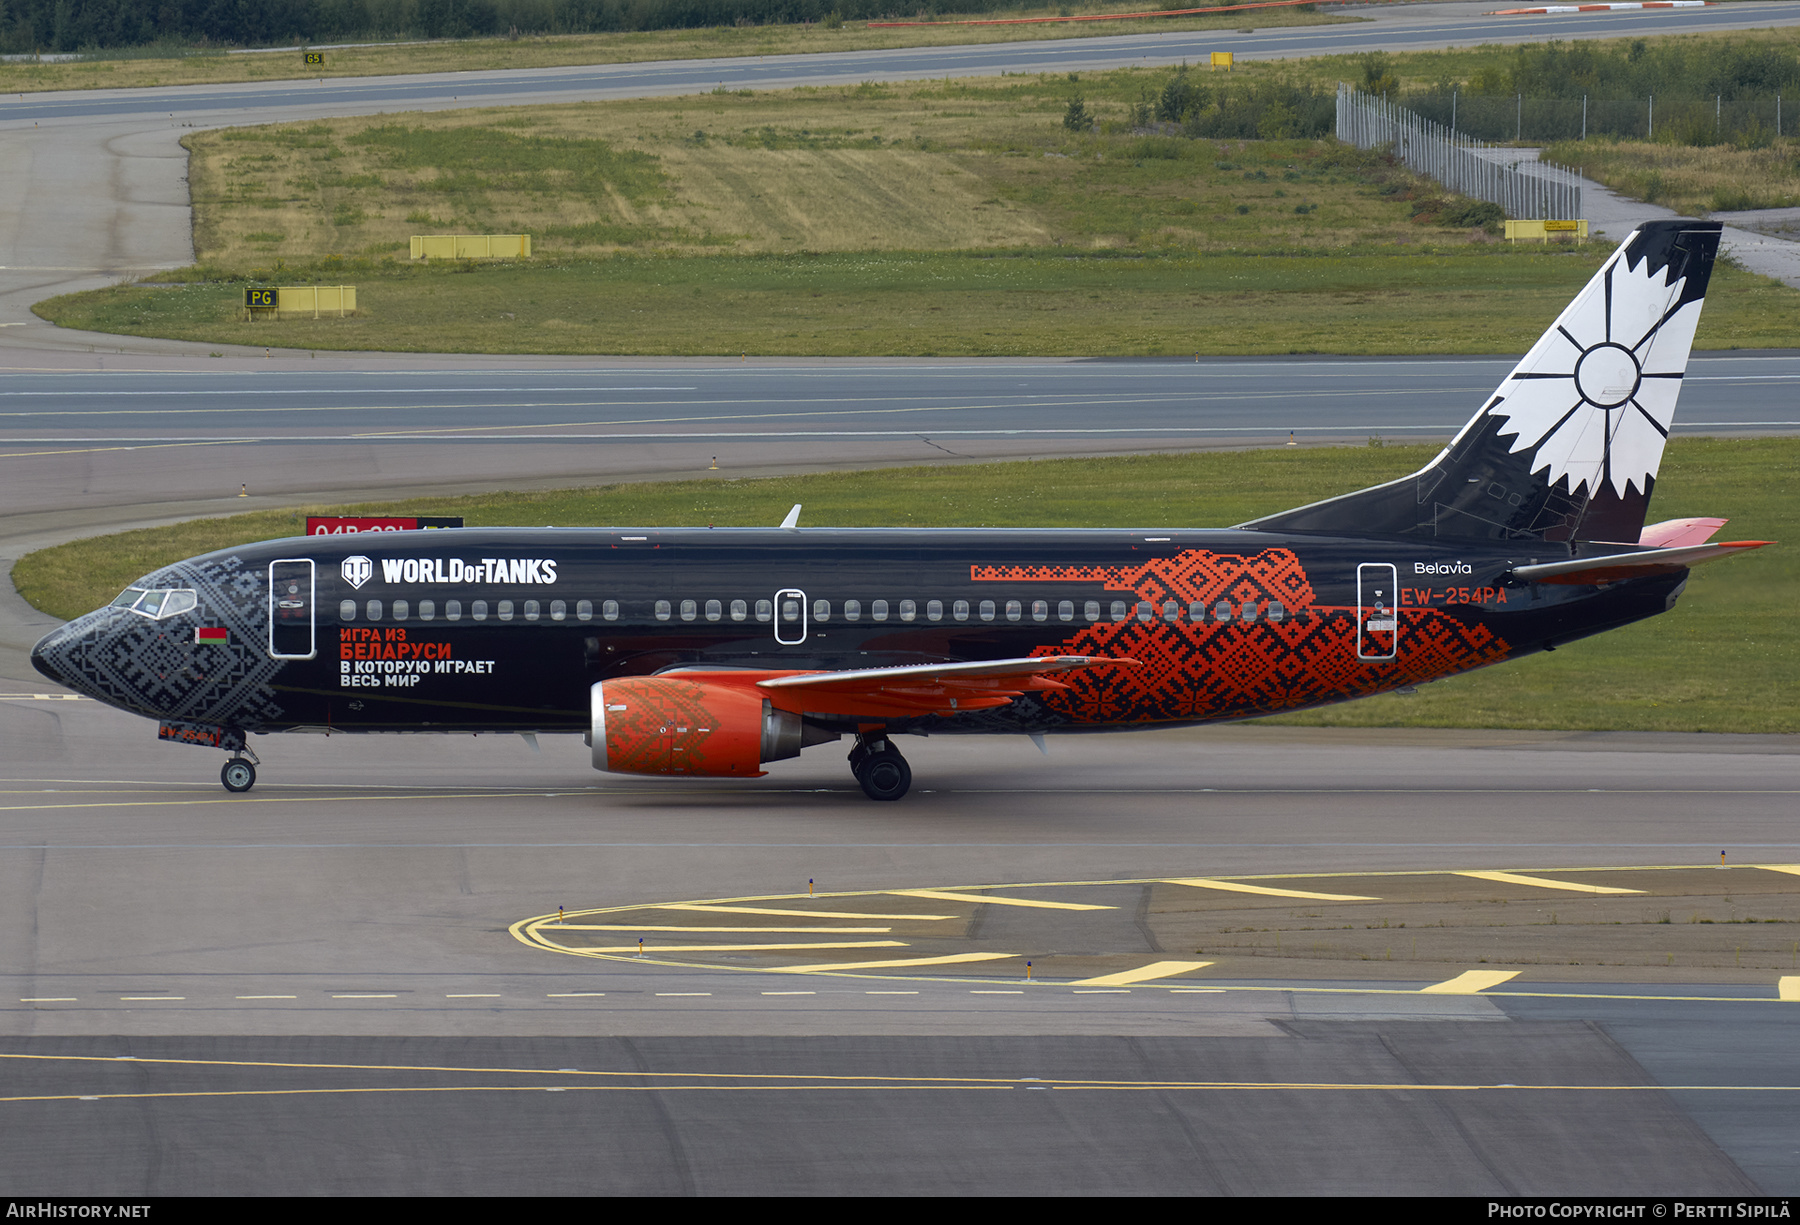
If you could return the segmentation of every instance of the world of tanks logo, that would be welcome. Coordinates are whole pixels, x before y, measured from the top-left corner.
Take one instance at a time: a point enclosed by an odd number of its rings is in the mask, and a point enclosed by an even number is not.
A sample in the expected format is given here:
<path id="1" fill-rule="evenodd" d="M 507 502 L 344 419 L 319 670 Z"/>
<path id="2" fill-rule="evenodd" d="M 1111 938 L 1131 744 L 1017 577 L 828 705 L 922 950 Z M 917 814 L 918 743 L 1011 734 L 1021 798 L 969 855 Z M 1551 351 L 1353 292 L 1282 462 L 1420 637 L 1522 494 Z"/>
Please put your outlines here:
<path id="1" fill-rule="evenodd" d="M 353 589 L 359 589 L 373 576 L 373 561 L 365 556 L 357 555 L 345 558 L 341 565 L 341 574 L 344 580 L 350 584 Z"/>

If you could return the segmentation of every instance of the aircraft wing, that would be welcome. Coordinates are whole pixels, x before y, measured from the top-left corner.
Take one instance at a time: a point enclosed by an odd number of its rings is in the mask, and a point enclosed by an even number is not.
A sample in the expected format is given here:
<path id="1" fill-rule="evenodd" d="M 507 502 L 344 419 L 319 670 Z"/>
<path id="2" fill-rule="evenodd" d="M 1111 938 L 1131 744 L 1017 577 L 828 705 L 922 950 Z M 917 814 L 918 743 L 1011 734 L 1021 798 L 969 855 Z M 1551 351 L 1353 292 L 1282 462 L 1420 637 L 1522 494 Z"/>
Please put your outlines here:
<path id="1" fill-rule="evenodd" d="M 764 678 L 756 682 L 780 708 L 853 716 L 897 716 L 955 712 L 1003 706 L 1025 692 L 1067 688 L 1051 674 L 1105 666 L 1140 667 L 1137 660 L 1086 656 L 1049 656 L 943 664 L 930 664 L 825 672 L 797 673 Z"/>
<path id="2" fill-rule="evenodd" d="M 1641 577 L 1670 572 L 1773 543 L 1765 541 L 1740 541 L 1647 550 L 1515 567 L 1511 572 L 1512 578 L 1528 582 L 1581 585 Z"/>

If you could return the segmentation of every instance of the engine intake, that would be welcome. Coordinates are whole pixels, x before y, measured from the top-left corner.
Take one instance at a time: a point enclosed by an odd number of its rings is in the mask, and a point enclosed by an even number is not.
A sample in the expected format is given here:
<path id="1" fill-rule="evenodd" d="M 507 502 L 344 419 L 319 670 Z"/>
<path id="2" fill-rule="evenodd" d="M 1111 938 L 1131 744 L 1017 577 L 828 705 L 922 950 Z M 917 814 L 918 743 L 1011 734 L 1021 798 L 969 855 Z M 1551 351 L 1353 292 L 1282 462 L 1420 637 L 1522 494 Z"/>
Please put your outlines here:
<path id="1" fill-rule="evenodd" d="M 797 756 L 806 745 L 837 739 L 837 734 L 810 727 L 798 713 L 778 710 L 752 686 L 692 680 L 676 676 L 611 678 L 591 687 L 591 743 L 593 767 L 606 772 L 658 775 L 761 777 L 763 763 Z"/>

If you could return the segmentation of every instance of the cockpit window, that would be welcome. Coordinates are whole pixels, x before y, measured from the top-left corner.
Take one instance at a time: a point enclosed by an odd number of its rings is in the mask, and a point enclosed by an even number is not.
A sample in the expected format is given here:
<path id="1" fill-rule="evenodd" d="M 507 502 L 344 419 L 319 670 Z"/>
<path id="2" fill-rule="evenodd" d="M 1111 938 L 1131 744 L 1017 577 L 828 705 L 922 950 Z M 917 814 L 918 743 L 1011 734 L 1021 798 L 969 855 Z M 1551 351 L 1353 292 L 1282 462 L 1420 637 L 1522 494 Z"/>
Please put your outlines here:
<path id="1" fill-rule="evenodd" d="M 154 620 L 161 620 L 194 610 L 198 603 L 196 593 L 190 589 L 153 589 L 129 588 L 112 602 L 112 606 L 129 608 L 133 611 Z"/>

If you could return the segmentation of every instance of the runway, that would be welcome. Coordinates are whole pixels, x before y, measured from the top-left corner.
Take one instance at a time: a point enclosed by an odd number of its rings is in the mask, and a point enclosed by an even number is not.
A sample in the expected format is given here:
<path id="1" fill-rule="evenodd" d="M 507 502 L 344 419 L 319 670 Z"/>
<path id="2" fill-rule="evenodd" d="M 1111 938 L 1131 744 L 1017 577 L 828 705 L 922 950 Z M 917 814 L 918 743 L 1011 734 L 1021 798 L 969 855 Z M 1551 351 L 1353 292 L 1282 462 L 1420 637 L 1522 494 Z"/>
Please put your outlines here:
<path id="1" fill-rule="evenodd" d="M 1789 738 L 1239 730 L 1053 739 L 1048 762 L 1027 743 L 931 739 L 908 746 L 920 782 L 904 805 L 869 805 L 831 752 L 814 750 L 755 785 L 658 785 L 594 775 L 578 742 L 548 739 L 537 756 L 517 738 L 286 738 L 260 742 L 264 782 L 243 798 L 216 789 L 213 754 L 155 744 L 143 723 L 89 702 L 0 699 L 1 881 L 1 1107 L 23 1140 L 0 1159 L 15 1194 L 531 1191 L 845 1192 L 932 1187 L 969 1192 L 1790 1194 L 1800 1125 L 1793 1004 L 1778 998 L 1779 969 L 1576 969 L 1509 965 L 1519 977 L 1473 994 L 1430 994 L 1443 967 L 1319 970 L 1229 959 L 1164 980 L 1082 989 L 1057 965 L 1084 912 L 952 901 L 945 892 L 1105 906 L 1125 884 L 1047 890 L 1041 882 L 1282 872 L 1499 869 L 1639 885 L 1601 865 L 1681 863 L 1723 880 L 1756 916 L 1749 880 L 1800 881 L 1750 864 L 1800 862 Z M 679 965 L 682 953 L 594 961 L 528 946 L 508 926 L 567 906 L 654 904 L 678 924 L 740 922 L 746 909 L 984 914 L 976 939 L 1007 942 L 1006 962 L 775 974 Z M 1141 944 L 1141 923 L 1117 907 L 1092 937 L 1143 962 L 1208 958 Z M 1744 927 L 1692 927 L 1728 961 Z M 1323 902 L 1249 899 L 1303 917 Z M 893 949 L 798 955 L 892 961 Z M 1554 894 L 1566 918 L 1595 899 Z M 739 911 L 666 910 L 688 898 Z"/>

